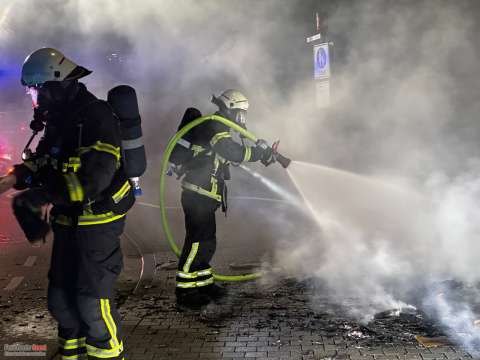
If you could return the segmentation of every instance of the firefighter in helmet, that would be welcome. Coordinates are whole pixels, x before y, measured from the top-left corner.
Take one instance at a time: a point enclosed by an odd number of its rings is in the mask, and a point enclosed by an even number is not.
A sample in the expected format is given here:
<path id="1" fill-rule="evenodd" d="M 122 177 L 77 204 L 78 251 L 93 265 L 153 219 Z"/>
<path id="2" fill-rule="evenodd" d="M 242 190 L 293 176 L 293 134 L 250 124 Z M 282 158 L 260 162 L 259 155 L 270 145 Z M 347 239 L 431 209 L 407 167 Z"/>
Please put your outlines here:
<path id="1" fill-rule="evenodd" d="M 225 212 L 227 207 L 227 190 L 225 181 L 230 179 L 229 164 L 261 161 L 266 165 L 273 161 L 273 152 L 264 140 L 259 140 L 256 145 L 252 146 L 234 141 L 229 127 L 217 121 L 207 121 L 195 127 L 178 142 L 172 153 L 171 160 L 179 177 L 183 176 L 181 201 L 185 217 L 186 237 L 179 261 L 176 279 L 176 298 L 179 305 L 193 308 L 197 308 L 219 299 L 226 294 L 226 290 L 215 283 L 210 263 L 216 248 L 216 227 L 215 212 L 220 206 Z M 212 101 L 218 108 L 216 114 L 234 122 L 246 129 L 247 112 L 249 105 L 248 99 L 239 90 L 225 90 L 219 97 L 213 96 Z M 179 129 L 191 121 L 201 116 L 200 111 L 194 108 L 188 108 L 182 120 Z"/>
<path id="2" fill-rule="evenodd" d="M 24 162 L 15 166 L 10 174 L 0 179 L 0 193 L 12 187 L 18 190 L 26 190 L 15 197 L 13 201 L 14 213 L 28 240 L 37 242 L 53 230 L 54 240 L 49 273 L 48 302 L 49 310 L 58 323 L 59 348 L 63 359 L 122 359 L 123 347 L 119 316 L 114 301 L 114 283 L 122 268 L 122 255 L 119 239 L 124 227 L 126 213 L 132 206 L 135 200 L 128 180 L 122 167 L 121 142 L 117 120 L 108 104 L 96 98 L 79 79 L 92 72 L 76 64 L 56 49 L 40 48 L 27 57 L 23 65 L 21 81 L 31 96 L 34 106 L 34 118 L 31 127 L 37 131 L 46 129 L 34 153 L 24 153 Z M 48 224 L 41 216 L 42 210 L 48 203 L 53 205 Z"/>

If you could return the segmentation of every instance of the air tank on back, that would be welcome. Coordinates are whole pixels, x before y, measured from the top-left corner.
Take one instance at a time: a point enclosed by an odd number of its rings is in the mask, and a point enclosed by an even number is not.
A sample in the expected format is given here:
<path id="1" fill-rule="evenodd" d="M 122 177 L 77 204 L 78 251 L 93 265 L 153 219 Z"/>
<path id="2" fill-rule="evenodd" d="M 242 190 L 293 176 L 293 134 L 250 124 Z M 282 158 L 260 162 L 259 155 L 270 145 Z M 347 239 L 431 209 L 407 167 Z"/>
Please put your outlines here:
<path id="1" fill-rule="evenodd" d="M 143 194 L 139 184 L 139 177 L 144 174 L 147 165 L 145 149 L 142 136 L 141 120 L 135 89 L 127 85 L 121 85 L 109 90 L 107 98 L 108 102 L 112 107 L 120 122 L 120 126 L 122 142 L 123 160 L 123 165 L 127 176 L 130 180 L 133 186 L 135 195 L 138 196 Z"/>

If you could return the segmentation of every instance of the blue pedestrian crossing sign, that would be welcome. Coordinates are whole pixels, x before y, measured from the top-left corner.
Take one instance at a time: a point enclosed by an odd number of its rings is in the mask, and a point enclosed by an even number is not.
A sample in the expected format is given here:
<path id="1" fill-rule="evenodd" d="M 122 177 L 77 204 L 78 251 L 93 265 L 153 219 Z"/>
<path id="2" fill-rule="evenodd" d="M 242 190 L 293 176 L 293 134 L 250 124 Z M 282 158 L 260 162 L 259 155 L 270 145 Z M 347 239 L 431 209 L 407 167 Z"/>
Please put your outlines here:
<path id="1" fill-rule="evenodd" d="M 330 56 L 328 43 L 323 43 L 314 46 L 313 51 L 314 49 L 314 79 L 324 79 L 330 77 Z"/>

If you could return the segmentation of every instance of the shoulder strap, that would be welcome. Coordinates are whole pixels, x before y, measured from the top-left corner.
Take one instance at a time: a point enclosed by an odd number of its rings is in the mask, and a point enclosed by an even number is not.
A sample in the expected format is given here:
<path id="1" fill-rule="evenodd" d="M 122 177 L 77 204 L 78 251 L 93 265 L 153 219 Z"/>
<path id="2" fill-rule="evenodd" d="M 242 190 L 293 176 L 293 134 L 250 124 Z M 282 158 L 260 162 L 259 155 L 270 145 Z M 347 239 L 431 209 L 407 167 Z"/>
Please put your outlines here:
<path id="1" fill-rule="evenodd" d="M 108 104 L 106 101 L 98 99 L 94 99 L 94 100 L 87 102 L 87 103 L 80 106 L 76 109 L 74 110 L 73 115 L 76 119 L 75 118 L 75 123 L 77 127 L 78 131 L 78 147 L 82 147 L 82 138 L 84 119 L 85 121 L 84 113 L 90 106 L 96 103 L 100 102 L 104 102 Z"/>

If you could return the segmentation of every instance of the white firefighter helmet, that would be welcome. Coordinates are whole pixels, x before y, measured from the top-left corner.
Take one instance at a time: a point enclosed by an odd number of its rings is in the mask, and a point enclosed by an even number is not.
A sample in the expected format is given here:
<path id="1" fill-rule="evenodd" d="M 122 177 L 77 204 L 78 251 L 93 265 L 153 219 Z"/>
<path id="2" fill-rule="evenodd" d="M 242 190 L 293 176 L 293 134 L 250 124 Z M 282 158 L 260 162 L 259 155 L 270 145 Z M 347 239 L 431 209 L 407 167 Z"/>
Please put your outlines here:
<path id="1" fill-rule="evenodd" d="M 246 122 L 246 113 L 248 109 L 249 105 L 248 99 L 244 94 L 237 90 L 231 89 L 224 91 L 219 97 L 212 96 L 212 102 L 219 107 L 220 112 L 228 118 L 236 122 L 245 128 Z"/>
<path id="2" fill-rule="evenodd" d="M 40 48 L 29 55 L 25 60 L 22 69 L 21 81 L 24 86 L 31 87 L 39 86 L 48 81 L 61 81 L 78 79 L 88 75 L 92 72 L 83 67 L 78 65 L 64 56 L 62 52 L 52 48 Z"/>
<path id="3" fill-rule="evenodd" d="M 248 100 L 244 94 L 237 90 L 230 89 L 225 91 L 218 97 L 213 97 L 216 99 L 215 104 L 220 107 L 222 106 L 229 110 L 248 110 L 249 105 Z"/>

